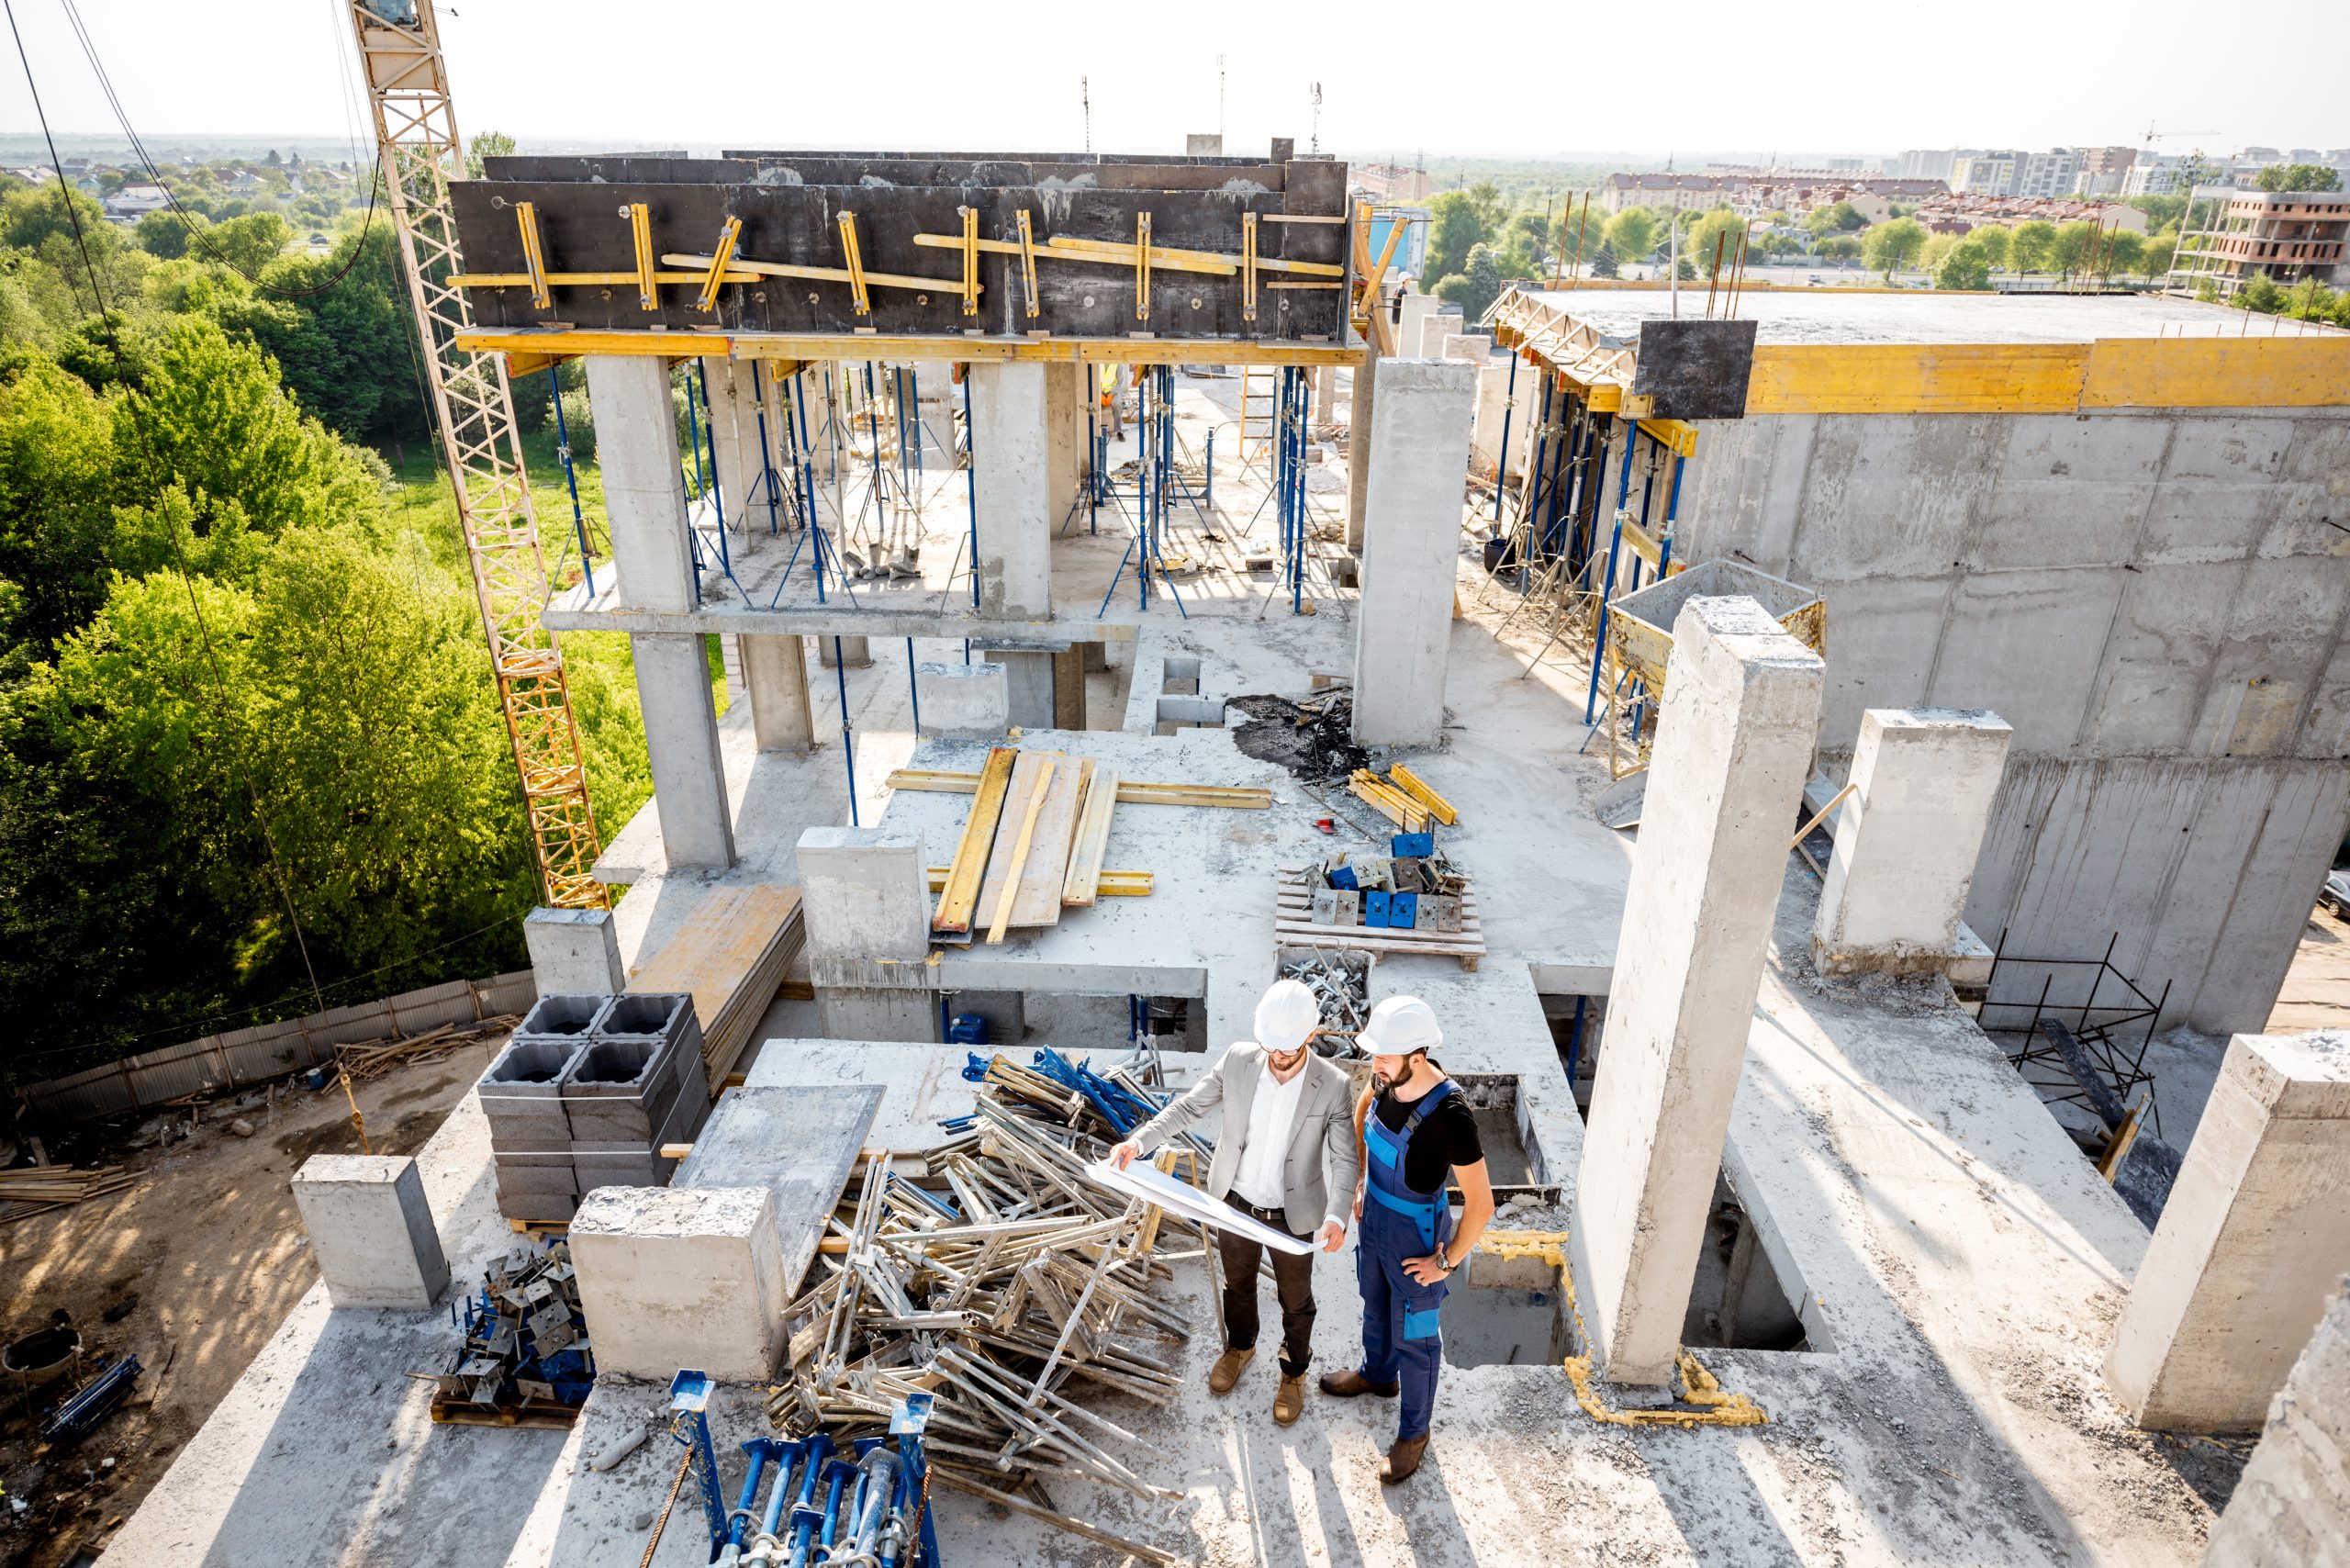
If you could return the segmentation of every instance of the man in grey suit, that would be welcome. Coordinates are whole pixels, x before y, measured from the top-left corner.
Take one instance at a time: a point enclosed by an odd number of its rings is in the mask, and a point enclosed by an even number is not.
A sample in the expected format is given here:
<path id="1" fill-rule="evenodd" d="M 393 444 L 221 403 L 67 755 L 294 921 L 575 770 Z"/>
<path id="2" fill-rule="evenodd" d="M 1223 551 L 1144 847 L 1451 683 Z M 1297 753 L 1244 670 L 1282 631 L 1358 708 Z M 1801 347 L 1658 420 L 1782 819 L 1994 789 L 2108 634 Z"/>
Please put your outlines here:
<path id="1" fill-rule="evenodd" d="M 1324 1252 L 1342 1246 L 1360 1173 L 1360 1149 L 1353 1121 L 1353 1092 L 1347 1073 L 1309 1048 L 1321 1025 L 1318 1003 L 1304 985 L 1284 979 L 1267 991 L 1255 1011 L 1255 1040 L 1236 1043 L 1203 1079 L 1112 1152 L 1121 1169 L 1138 1155 L 1147 1155 L 1207 1113 L 1222 1107 L 1222 1123 L 1205 1187 L 1211 1195 L 1302 1240 L 1317 1235 Z M 1285 1427 L 1301 1415 L 1316 1309 L 1312 1289 L 1313 1254 L 1275 1251 L 1272 1260 L 1282 1320 L 1281 1375 L 1274 1404 L 1274 1419 Z M 1262 1245 L 1221 1230 L 1216 1238 L 1225 1281 L 1223 1306 L 1226 1347 L 1209 1373 L 1211 1393 L 1227 1394 L 1253 1355 L 1259 1327 L 1257 1282 Z"/>

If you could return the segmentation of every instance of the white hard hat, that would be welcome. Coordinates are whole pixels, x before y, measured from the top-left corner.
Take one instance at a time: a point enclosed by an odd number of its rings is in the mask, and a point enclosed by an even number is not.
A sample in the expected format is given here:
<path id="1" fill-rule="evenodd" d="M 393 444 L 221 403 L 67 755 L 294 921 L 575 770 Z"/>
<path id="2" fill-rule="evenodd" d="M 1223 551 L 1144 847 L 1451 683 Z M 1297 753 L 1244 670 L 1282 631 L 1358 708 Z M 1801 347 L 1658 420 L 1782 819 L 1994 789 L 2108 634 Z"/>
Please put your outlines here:
<path id="1" fill-rule="evenodd" d="M 1282 979 L 1269 988 L 1260 999 L 1254 1013 L 1254 1037 L 1270 1051 L 1286 1055 L 1300 1048 L 1322 1024 L 1319 1004 L 1309 988 L 1295 980 Z"/>
<path id="2" fill-rule="evenodd" d="M 1374 1056 L 1403 1056 L 1440 1047 L 1443 1036 L 1432 1009 L 1422 999 L 1400 994 L 1384 999 L 1372 1008 L 1367 1022 L 1358 1036 L 1358 1045 Z"/>

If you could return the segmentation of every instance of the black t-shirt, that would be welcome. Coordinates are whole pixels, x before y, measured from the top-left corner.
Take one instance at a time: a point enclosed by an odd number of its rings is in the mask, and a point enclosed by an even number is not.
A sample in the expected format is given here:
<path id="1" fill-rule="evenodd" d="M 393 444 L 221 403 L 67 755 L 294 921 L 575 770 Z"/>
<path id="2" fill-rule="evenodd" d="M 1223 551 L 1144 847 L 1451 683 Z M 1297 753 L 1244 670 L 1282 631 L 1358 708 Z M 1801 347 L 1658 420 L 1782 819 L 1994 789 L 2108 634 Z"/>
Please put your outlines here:
<path id="1" fill-rule="evenodd" d="M 1411 1137 L 1404 1163 L 1404 1182 L 1415 1193 L 1434 1193 L 1447 1181 L 1450 1168 L 1472 1165 L 1483 1159 L 1480 1137 L 1473 1114 L 1457 1087 L 1423 1118 Z M 1373 1109 L 1382 1126 L 1398 1133 L 1425 1099 L 1403 1102 L 1390 1090 L 1378 1095 Z"/>

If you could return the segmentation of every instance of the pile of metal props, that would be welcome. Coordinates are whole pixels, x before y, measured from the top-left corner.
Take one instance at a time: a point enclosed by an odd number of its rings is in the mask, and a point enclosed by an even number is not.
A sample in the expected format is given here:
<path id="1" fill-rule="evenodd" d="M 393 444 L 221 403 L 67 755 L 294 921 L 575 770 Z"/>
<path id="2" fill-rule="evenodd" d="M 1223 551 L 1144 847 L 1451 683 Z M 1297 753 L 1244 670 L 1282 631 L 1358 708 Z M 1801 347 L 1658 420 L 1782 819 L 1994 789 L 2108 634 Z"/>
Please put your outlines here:
<path id="1" fill-rule="evenodd" d="M 451 1311 L 464 1336 L 447 1372 L 432 1374 L 438 1386 L 431 1414 L 435 1421 L 508 1425 L 569 1425 L 593 1385 L 595 1369 L 566 1242 L 555 1238 L 536 1249 L 520 1247 L 487 1266 L 481 1288 Z"/>
<path id="2" fill-rule="evenodd" d="M 756 1437 L 743 1445 L 749 1464 L 734 1508 L 726 1509 L 706 1416 L 712 1381 L 699 1371 L 679 1371 L 671 1385 L 670 1432 L 683 1447 L 701 1496 L 714 1564 L 784 1568 L 822 1563 L 855 1568 L 937 1568 L 939 1558 L 930 1502 L 931 1476 L 922 1440 L 933 1411 L 933 1395 L 919 1393 L 896 1402 L 889 1409 L 888 1436 L 859 1437 L 839 1449 L 830 1432 L 821 1430 L 789 1440 Z"/>
<path id="3" fill-rule="evenodd" d="M 1354 1038 L 1369 1016 L 1368 979 L 1373 956 L 1366 950 L 1345 948 L 1328 949 L 1286 948 L 1279 953 L 1280 976 L 1304 983 L 1315 995 L 1320 1007 L 1323 1029 L 1314 1041 L 1318 1054 L 1343 1058 L 1359 1053 Z"/>
<path id="4" fill-rule="evenodd" d="M 935 1480 L 1159 1563 L 1169 1555 L 1013 1495 L 1038 1473 L 1104 1484 L 1151 1500 L 1181 1495 L 1145 1478 L 1148 1456 L 1169 1457 L 1081 1401 L 1085 1384 L 1165 1406 L 1176 1397 L 1181 1382 L 1169 1342 L 1188 1338 L 1192 1325 L 1161 1299 L 1169 1258 L 1200 1253 L 1163 1251 L 1159 1213 L 1087 1180 L 1082 1171 L 1158 1109 L 1158 1099 L 1126 1067 L 1100 1072 L 1046 1048 L 1023 1067 L 1002 1055 L 972 1058 L 965 1076 L 978 1083 L 975 1113 L 946 1122 L 949 1141 L 929 1151 L 917 1181 L 884 1159 L 866 1160 L 833 1220 L 816 1268 L 822 1277 L 789 1307 L 788 1372 L 767 1406 L 778 1428 L 803 1445 L 868 1439 L 918 1395 L 933 1398 L 923 1441 Z"/>

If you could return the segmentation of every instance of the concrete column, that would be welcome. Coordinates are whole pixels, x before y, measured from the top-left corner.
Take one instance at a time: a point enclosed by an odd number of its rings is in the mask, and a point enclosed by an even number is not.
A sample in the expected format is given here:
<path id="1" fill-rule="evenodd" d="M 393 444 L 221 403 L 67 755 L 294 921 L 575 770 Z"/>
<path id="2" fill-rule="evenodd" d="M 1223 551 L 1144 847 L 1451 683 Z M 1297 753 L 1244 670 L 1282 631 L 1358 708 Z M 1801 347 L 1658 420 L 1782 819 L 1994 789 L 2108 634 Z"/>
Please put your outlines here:
<path id="1" fill-rule="evenodd" d="M 610 910 L 537 908 L 525 917 L 525 935 L 538 995 L 616 993 L 625 989 L 626 972 L 621 958 L 613 915 Z"/>
<path id="2" fill-rule="evenodd" d="M 1051 366 L 1033 362 L 969 366 L 974 483 L 977 487 L 980 614 L 993 617 L 1042 618 L 1051 613 L 1050 535 L 1055 522 L 1049 386 Z"/>
<path id="3" fill-rule="evenodd" d="M 1475 368 L 1460 361 L 1388 360 L 1379 366 L 1380 398 L 1367 442 L 1358 433 L 1352 457 L 1368 466 L 1362 586 L 1356 618 L 1356 678 L 1352 724 L 1354 738 L 1363 745 L 1429 745 L 1439 740 Z"/>
<path id="4" fill-rule="evenodd" d="M 1419 350 L 1423 323 L 1435 313 L 1440 301 L 1416 287 L 1402 297 L 1399 315 L 1394 321 L 1396 357 L 1406 358 L 1421 357 Z"/>
<path id="5" fill-rule="evenodd" d="M 1055 675 L 1054 655 L 1050 650 L 997 648 L 985 651 L 985 660 L 1005 670 L 1009 723 L 1024 729 L 1048 729 L 1056 727 Z"/>
<path id="6" fill-rule="evenodd" d="M 1348 455 L 1348 512 L 1345 537 L 1346 548 L 1359 558 L 1363 549 L 1374 410 L 1374 396 L 1380 361 L 1375 347 L 1366 347 L 1362 360 L 1355 366 L 1352 379 Z"/>
<path id="7" fill-rule="evenodd" d="M 2344 1455 L 2350 1455 L 2350 1406 L 2342 1396 L 2350 1386 L 2350 1288 L 2336 1294 L 2270 1409 L 2263 1435 L 2210 1538 L 2206 1568 L 2350 1568 L 2350 1474 L 2345 1474 Z"/>
<path id="8" fill-rule="evenodd" d="M 835 637 L 820 635 L 816 638 L 821 667 L 833 668 L 844 663 L 850 668 L 869 667 L 873 662 L 868 638 L 862 636 Z"/>
<path id="9" fill-rule="evenodd" d="M 703 638 L 694 633 L 632 633 L 631 644 L 667 868 L 727 868 L 735 857 L 722 760 Z"/>
<path id="10" fill-rule="evenodd" d="M 745 634 L 741 639 L 745 692 L 751 704 L 757 750 L 806 753 L 816 745 L 806 665 L 804 638 L 798 635 Z"/>
<path id="11" fill-rule="evenodd" d="M 323 1280 L 335 1307 L 430 1310 L 451 1278 L 413 1158 L 319 1155 L 308 1159 L 293 1179 L 292 1190 Z"/>
<path id="12" fill-rule="evenodd" d="M 1703 1240 L 1794 824 L 1817 734 L 1825 665 L 1750 598 L 1693 598 L 1676 618 L 1643 821 L 1629 880 L 1607 1019 L 1607 1046 L 1596 1076 L 1576 1192 L 1572 1258 L 1593 1353 L 1612 1383 L 1660 1383 L 1671 1374 Z"/>
<path id="13" fill-rule="evenodd" d="M 1430 358 L 1448 357 L 1443 351 L 1444 339 L 1462 334 L 1466 325 L 1465 319 L 1459 312 L 1439 310 L 1431 312 L 1422 319 L 1417 349 L 1418 357 Z"/>
<path id="14" fill-rule="evenodd" d="M 1085 420 L 1079 378 L 1085 367 L 1082 364 L 1075 366 L 1045 365 L 1047 476 L 1047 516 L 1050 528 L 1058 530 L 1071 514 L 1080 494 L 1080 476 L 1086 457 Z"/>
<path id="15" fill-rule="evenodd" d="M 968 665 L 922 663 L 915 669 L 915 693 L 919 704 L 922 735 L 953 739 L 1002 741 L 1010 724 L 1007 672 L 1004 666 L 990 661 Z"/>
<path id="16" fill-rule="evenodd" d="M 1481 360 L 1476 408 L 1472 426 L 1472 462 L 1479 471 L 1499 475 L 1505 459 L 1501 445 L 1505 424 L 1508 424 L 1513 444 L 1518 432 L 1516 421 L 1506 418 L 1509 409 L 1510 359 L 1488 355 Z M 1474 338 L 1449 340 L 1448 347 L 1476 342 Z"/>
<path id="17" fill-rule="evenodd" d="M 2322 1032 L 2304 1036 L 2234 1036 L 2122 1310 L 2105 1365 L 2106 1379 L 2132 1418 L 2146 1428 L 2190 1431 L 2244 1430 L 2257 1428 L 2350 1260 L 2350 1034 Z"/>
<path id="18" fill-rule="evenodd" d="M 919 837 L 871 828 L 811 827 L 798 840 L 797 853 L 811 978 L 828 1037 L 926 1041 L 937 1038 L 935 992 L 927 985 L 930 901 Z"/>
<path id="19" fill-rule="evenodd" d="M 1315 367 L 1310 373 L 1314 378 L 1314 402 L 1312 422 L 1316 430 L 1335 425 L 1337 402 L 1337 386 L 1339 366 L 1326 364 Z"/>
<path id="20" fill-rule="evenodd" d="M 583 1197 L 567 1233 L 580 1301 L 599 1373 L 662 1383 L 688 1366 L 730 1381 L 762 1382 L 770 1376 L 785 1343 L 784 1307 L 789 1287 L 771 1192 L 767 1188 L 652 1188 L 607 1186 Z"/>
<path id="21" fill-rule="evenodd" d="M 1814 957 L 1825 973 L 1936 972 L 1947 969 L 2013 732 L 2003 720 L 1986 711 L 1872 709 L 1863 714 L 1850 777 L 1854 790 L 1841 809 L 1812 936 Z"/>
<path id="22" fill-rule="evenodd" d="M 695 585 L 679 454 L 666 360 L 647 355 L 588 355 L 583 357 L 597 435 L 597 450 L 621 602 L 629 608 L 683 613 L 695 608 Z"/>

